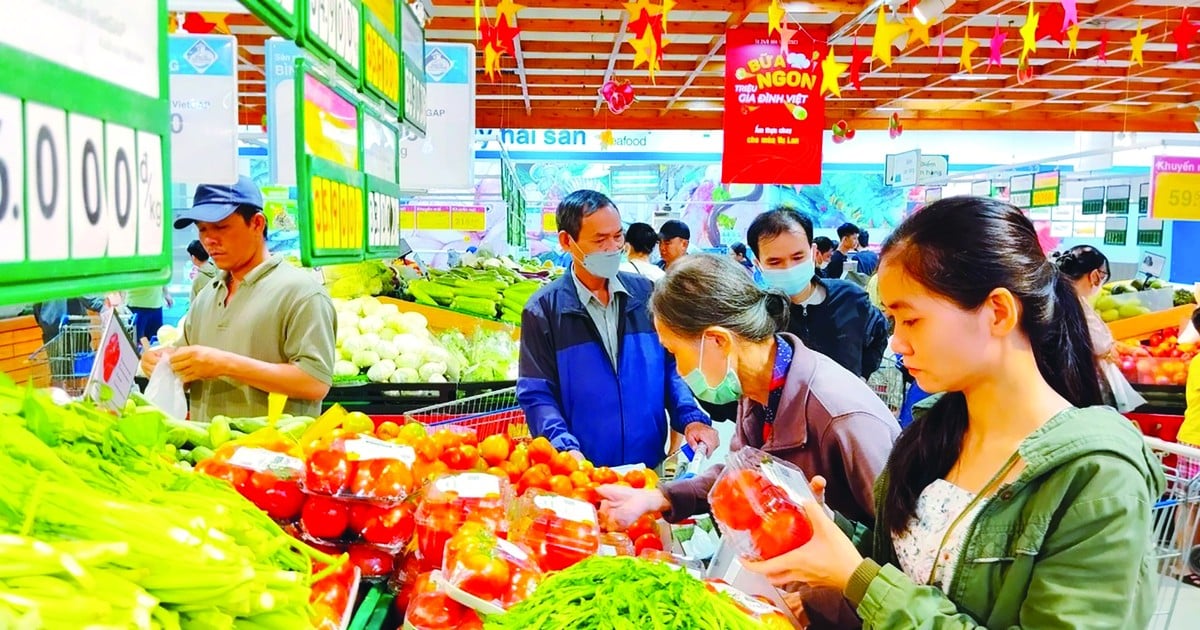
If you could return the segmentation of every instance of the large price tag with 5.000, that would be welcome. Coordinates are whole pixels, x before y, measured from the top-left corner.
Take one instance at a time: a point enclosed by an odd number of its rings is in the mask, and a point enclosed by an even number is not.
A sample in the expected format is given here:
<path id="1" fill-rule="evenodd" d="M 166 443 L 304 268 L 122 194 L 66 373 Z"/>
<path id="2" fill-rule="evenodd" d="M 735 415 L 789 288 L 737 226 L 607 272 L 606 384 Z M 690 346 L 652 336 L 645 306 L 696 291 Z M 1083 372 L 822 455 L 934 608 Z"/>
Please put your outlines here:
<path id="1" fill-rule="evenodd" d="M 307 0 L 308 12 L 305 24 L 304 40 L 329 56 L 346 70 L 355 82 L 359 78 L 361 58 L 362 32 L 361 9 L 360 0 Z"/>
<path id="2" fill-rule="evenodd" d="M 166 3 L 119 0 L 96 8 L 96 20 L 81 20 L 49 0 L 31 0 L 23 5 L 31 24 L 58 23 L 81 39 L 122 56 L 130 64 L 128 76 L 119 76 L 73 48 L 48 48 L 9 27 L 0 25 L 0 169 L 0 304 L 33 302 L 164 283 L 170 275 L 170 255 L 164 244 L 170 235 L 164 218 L 167 184 L 164 179 L 165 137 L 169 132 L 169 111 L 166 97 L 165 31 L 133 27 L 164 22 Z M 129 34 L 113 40 L 114 27 Z"/>
<path id="3" fill-rule="evenodd" d="M 299 188 L 299 218 L 301 237 L 301 262 L 305 266 L 363 261 L 366 242 L 364 176 L 361 172 L 315 157 L 310 157 L 306 168 L 307 178 L 301 180 Z"/>

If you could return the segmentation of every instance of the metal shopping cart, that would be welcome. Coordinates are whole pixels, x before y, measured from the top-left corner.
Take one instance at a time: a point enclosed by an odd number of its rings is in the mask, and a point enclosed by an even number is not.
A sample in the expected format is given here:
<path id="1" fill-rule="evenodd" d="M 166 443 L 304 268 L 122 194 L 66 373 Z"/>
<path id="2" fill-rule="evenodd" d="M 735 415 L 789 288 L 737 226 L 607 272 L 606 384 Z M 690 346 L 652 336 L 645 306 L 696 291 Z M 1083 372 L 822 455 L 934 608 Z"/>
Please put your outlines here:
<path id="1" fill-rule="evenodd" d="M 1167 481 L 1167 492 L 1153 507 L 1153 538 L 1160 582 L 1156 612 L 1148 628 L 1169 630 L 1183 582 L 1179 578 L 1185 573 L 1200 570 L 1193 544 L 1200 519 L 1200 475 L 1188 476 L 1179 464 L 1179 456 L 1200 460 L 1200 449 L 1185 446 L 1151 437 L 1145 437 L 1145 442 L 1160 459 Z"/>
<path id="2" fill-rule="evenodd" d="M 453 427 L 460 430 L 473 430 L 480 440 L 492 435 L 506 434 L 515 441 L 525 441 L 531 438 L 524 412 L 516 401 L 516 387 L 509 387 L 450 402 L 438 404 L 410 411 L 402 416 L 372 415 L 377 424 L 389 420 L 402 424 L 409 421 L 416 421 L 425 425 L 431 430 Z"/>
<path id="3" fill-rule="evenodd" d="M 34 382 L 36 387 L 59 387 L 73 397 L 82 396 L 94 363 L 101 333 L 102 319 L 94 316 L 65 316 L 60 327 L 58 334 L 29 357 L 29 364 L 48 366 L 49 382 Z M 134 325 L 132 319 L 115 314 L 126 336 L 132 340 Z"/>

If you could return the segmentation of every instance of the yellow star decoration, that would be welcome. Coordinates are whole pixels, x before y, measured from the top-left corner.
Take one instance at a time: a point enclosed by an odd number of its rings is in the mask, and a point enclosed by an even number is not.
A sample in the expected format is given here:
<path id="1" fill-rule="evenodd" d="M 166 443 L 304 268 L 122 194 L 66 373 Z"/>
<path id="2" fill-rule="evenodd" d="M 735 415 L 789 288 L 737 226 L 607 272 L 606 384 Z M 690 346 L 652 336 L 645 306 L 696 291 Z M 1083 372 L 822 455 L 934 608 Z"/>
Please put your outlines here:
<path id="1" fill-rule="evenodd" d="M 602 149 L 607 149 L 615 143 L 614 133 L 610 130 L 605 130 L 598 134 Z"/>
<path id="2" fill-rule="evenodd" d="M 499 71 L 499 65 L 501 54 L 493 48 L 492 44 L 488 43 L 485 47 L 485 71 L 490 79 L 492 78 L 495 72 Z"/>
<path id="3" fill-rule="evenodd" d="M 786 11 L 781 5 L 779 0 L 773 0 L 768 8 L 768 34 L 770 35 L 780 30 L 783 18 L 786 16 Z"/>
<path id="4" fill-rule="evenodd" d="M 1130 65 L 1136 64 L 1140 67 L 1144 66 L 1143 52 L 1143 48 L 1147 41 L 1148 35 L 1143 33 L 1141 20 L 1139 17 L 1138 30 L 1131 40 L 1131 48 Z"/>
<path id="5" fill-rule="evenodd" d="M 820 94 L 824 94 L 827 91 L 837 97 L 840 97 L 840 87 L 837 79 L 847 70 L 848 64 L 837 62 L 833 47 L 831 46 L 825 59 L 821 62 L 822 78 L 820 89 Z"/>
<path id="6" fill-rule="evenodd" d="M 906 26 L 910 32 L 907 42 L 906 48 L 912 45 L 914 41 L 919 40 L 927 47 L 930 43 L 929 24 L 922 24 L 919 20 L 909 17 L 904 20 Z"/>
<path id="7" fill-rule="evenodd" d="M 635 51 L 635 56 L 633 64 L 634 69 L 638 68 L 643 63 L 647 64 L 649 76 L 653 84 L 655 80 L 655 74 L 659 67 L 659 61 L 657 55 L 657 47 L 651 30 L 647 29 L 645 33 L 640 37 L 629 40 Z M 664 47 L 670 42 L 664 38 L 661 45 Z"/>
<path id="8" fill-rule="evenodd" d="M 1077 51 L 1077 44 L 1078 36 L 1080 32 L 1080 28 L 1078 23 L 1074 23 L 1068 30 L 1067 33 L 1069 41 L 1069 56 L 1074 57 Z"/>
<path id="9" fill-rule="evenodd" d="M 673 0 L 663 0 L 661 7 L 662 23 L 664 33 L 668 32 L 668 17 L 671 10 L 673 10 L 677 3 Z"/>
<path id="10" fill-rule="evenodd" d="M 964 37 L 960 57 L 960 71 L 964 71 L 973 74 L 973 62 L 972 55 L 980 44 L 971 38 L 969 34 L 969 29 L 965 29 Z"/>
<path id="11" fill-rule="evenodd" d="M 887 66 L 891 66 L 892 60 L 891 48 L 894 41 L 901 35 L 908 32 L 908 26 L 902 23 L 889 22 L 886 18 L 882 5 L 878 12 L 877 22 L 872 45 L 872 56 L 881 61 Z"/>
<path id="12" fill-rule="evenodd" d="M 475 25 L 477 32 L 481 24 L 482 16 L 482 4 L 483 0 L 474 0 L 473 5 L 473 13 Z"/>
<path id="13" fill-rule="evenodd" d="M 516 13 L 526 7 L 516 4 L 511 0 L 501 0 L 495 7 L 496 17 L 497 24 L 501 17 L 507 17 L 507 24 L 511 27 L 516 25 L 515 17 Z"/>
<path id="14" fill-rule="evenodd" d="M 1040 20 L 1040 14 L 1034 11 L 1034 4 L 1031 0 L 1029 4 L 1026 23 L 1019 30 L 1023 41 L 1020 62 L 1024 62 L 1029 52 L 1037 50 L 1036 39 L 1037 28 Z"/>

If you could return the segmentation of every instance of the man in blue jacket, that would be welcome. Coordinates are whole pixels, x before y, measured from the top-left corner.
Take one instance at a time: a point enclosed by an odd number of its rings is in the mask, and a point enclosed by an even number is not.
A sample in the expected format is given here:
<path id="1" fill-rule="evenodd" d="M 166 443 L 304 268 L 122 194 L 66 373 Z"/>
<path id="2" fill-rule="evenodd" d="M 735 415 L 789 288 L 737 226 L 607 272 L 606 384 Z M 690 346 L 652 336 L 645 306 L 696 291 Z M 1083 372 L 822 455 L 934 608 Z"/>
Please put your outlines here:
<path id="1" fill-rule="evenodd" d="M 788 331 L 800 338 L 804 345 L 831 358 L 849 371 L 864 379 L 879 368 L 888 343 L 887 323 L 881 312 L 873 305 L 864 289 L 846 280 L 816 277 L 814 262 L 813 225 L 809 218 L 790 208 L 779 208 L 758 215 L 748 228 L 747 241 L 761 267 L 766 284 L 792 297 Z"/>
<path id="2" fill-rule="evenodd" d="M 712 453 L 720 441 L 707 415 L 698 408 L 690 390 L 676 372 L 675 362 L 658 340 L 647 304 L 654 284 L 639 275 L 618 272 L 625 237 L 618 209 L 608 197 L 596 191 L 580 190 L 569 194 L 557 207 L 560 246 L 572 256 L 570 272 L 533 295 L 522 314 L 521 349 L 517 395 L 533 435 L 547 437 L 555 447 L 603 467 L 641 463 L 654 469 L 664 460 L 669 425 L 684 436 L 693 448 L 703 442 Z"/>

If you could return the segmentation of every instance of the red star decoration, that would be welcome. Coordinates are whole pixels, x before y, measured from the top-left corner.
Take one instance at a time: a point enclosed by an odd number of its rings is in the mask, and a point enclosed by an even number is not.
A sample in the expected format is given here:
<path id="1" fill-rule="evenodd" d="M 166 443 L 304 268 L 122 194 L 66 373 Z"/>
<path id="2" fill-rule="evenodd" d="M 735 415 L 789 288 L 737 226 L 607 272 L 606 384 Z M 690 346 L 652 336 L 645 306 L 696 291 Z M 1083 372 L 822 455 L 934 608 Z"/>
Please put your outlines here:
<path id="1" fill-rule="evenodd" d="M 1177 60 L 1186 60 L 1190 55 L 1189 46 L 1192 41 L 1200 29 L 1197 24 L 1190 21 L 1187 12 L 1185 8 L 1181 21 L 1173 31 L 1173 37 L 1175 41 L 1177 49 Z"/>
<path id="2" fill-rule="evenodd" d="M 1102 62 L 1107 62 L 1107 51 L 1109 36 L 1107 29 L 1104 29 L 1101 34 L 1098 50 L 1098 60 Z"/>
<path id="3" fill-rule="evenodd" d="M 650 30 L 655 43 L 656 55 L 660 62 L 663 58 L 664 53 L 662 41 L 665 30 L 662 14 L 656 15 L 650 15 L 649 11 L 642 9 L 637 19 L 630 21 L 627 26 L 627 31 L 633 34 L 637 37 L 641 37 L 647 30 Z"/>
<path id="4" fill-rule="evenodd" d="M 1045 6 L 1040 12 L 1040 17 L 1036 31 L 1035 39 L 1039 41 L 1043 39 L 1050 38 L 1060 44 L 1063 42 L 1065 32 L 1062 26 L 1065 19 L 1065 12 L 1063 6 L 1057 3 L 1053 3 Z"/>
<path id="5" fill-rule="evenodd" d="M 187 33 L 192 34 L 207 34 L 211 33 L 215 30 L 217 25 L 208 21 L 199 13 L 186 13 L 182 26 L 183 30 Z"/>
<path id="6" fill-rule="evenodd" d="M 849 70 L 850 75 L 849 79 L 851 84 L 857 89 L 861 89 L 861 81 L 860 70 L 863 63 L 870 55 L 870 50 L 866 48 L 860 49 L 855 41 L 852 52 L 852 61 Z"/>
<path id="7" fill-rule="evenodd" d="M 481 49 L 488 44 L 492 44 L 493 49 L 499 51 L 500 47 L 497 42 L 497 33 L 495 28 L 489 20 L 482 19 L 478 30 L 479 44 Z"/>
<path id="8" fill-rule="evenodd" d="M 494 28 L 494 41 L 493 46 L 496 51 L 502 54 L 506 53 L 515 55 L 515 47 L 514 40 L 520 33 L 520 28 L 509 26 L 507 16 L 500 16 Z"/>

